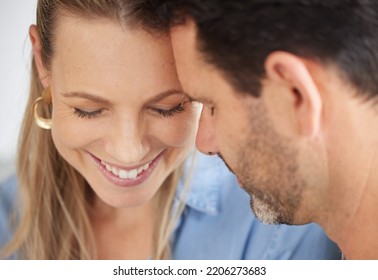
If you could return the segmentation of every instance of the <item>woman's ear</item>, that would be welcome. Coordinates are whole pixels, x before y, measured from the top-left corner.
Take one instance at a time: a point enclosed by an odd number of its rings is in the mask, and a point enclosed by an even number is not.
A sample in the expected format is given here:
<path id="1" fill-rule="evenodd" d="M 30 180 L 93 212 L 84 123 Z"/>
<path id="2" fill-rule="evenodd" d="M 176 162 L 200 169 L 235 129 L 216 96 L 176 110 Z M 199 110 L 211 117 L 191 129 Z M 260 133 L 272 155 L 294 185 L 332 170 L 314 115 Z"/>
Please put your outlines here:
<path id="1" fill-rule="evenodd" d="M 39 78 L 44 88 L 46 88 L 49 86 L 49 82 L 47 78 L 48 74 L 43 63 L 41 49 L 41 45 L 37 27 L 36 25 L 31 25 L 29 29 L 29 34 L 32 46 L 33 52 L 34 62 L 36 66 Z"/>
<path id="2" fill-rule="evenodd" d="M 265 70 L 268 79 L 273 81 L 280 85 L 282 94 L 292 95 L 285 100 L 290 100 L 290 104 L 285 107 L 289 110 L 293 110 L 288 115 L 294 116 L 295 121 L 299 128 L 299 132 L 302 136 L 311 137 L 315 137 L 319 132 L 321 121 L 322 99 L 312 75 L 303 59 L 287 52 L 280 51 L 276 51 L 269 54 L 265 61 Z"/>

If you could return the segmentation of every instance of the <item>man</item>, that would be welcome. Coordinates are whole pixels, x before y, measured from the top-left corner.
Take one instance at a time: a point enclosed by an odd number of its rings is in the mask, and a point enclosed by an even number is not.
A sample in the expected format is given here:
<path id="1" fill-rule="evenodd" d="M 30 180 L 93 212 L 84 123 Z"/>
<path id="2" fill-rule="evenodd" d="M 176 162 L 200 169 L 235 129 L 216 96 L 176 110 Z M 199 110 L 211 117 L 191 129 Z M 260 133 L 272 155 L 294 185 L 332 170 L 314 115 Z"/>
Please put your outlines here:
<path id="1" fill-rule="evenodd" d="M 151 1 L 161 5 L 153 9 L 157 17 L 150 24 L 162 29 L 167 22 L 171 28 L 171 38 L 179 76 L 184 89 L 193 100 L 198 100 L 204 104 L 196 145 L 204 153 L 220 155 L 229 167 L 237 176 L 240 184 L 251 195 L 251 207 L 258 218 L 267 223 L 301 224 L 315 222 L 321 225 L 327 233 L 340 247 L 347 259 L 378 259 L 378 156 L 378 29 L 378 2 L 374 0 L 312 0 L 205 0 L 177 0 L 173 1 Z"/>

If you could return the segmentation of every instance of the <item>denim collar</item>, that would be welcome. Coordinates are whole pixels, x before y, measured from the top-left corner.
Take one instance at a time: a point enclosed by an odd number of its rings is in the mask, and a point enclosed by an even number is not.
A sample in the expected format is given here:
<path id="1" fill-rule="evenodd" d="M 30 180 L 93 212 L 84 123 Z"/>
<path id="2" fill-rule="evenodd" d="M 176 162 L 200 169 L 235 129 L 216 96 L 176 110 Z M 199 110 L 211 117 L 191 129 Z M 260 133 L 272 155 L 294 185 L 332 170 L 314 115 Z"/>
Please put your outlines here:
<path id="1" fill-rule="evenodd" d="M 190 180 L 186 183 L 189 185 L 188 192 L 189 192 L 186 198 L 186 206 L 208 215 L 215 216 L 219 214 L 221 201 L 222 184 L 226 181 L 222 179 L 227 175 L 223 161 L 215 156 L 207 156 L 197 152 L 185 161 L 184 175 L 180 182 L 176 196 L 176 202 L 180 196 L 185 196 L 183 193 L 183 188 L 188 175 Z"/>

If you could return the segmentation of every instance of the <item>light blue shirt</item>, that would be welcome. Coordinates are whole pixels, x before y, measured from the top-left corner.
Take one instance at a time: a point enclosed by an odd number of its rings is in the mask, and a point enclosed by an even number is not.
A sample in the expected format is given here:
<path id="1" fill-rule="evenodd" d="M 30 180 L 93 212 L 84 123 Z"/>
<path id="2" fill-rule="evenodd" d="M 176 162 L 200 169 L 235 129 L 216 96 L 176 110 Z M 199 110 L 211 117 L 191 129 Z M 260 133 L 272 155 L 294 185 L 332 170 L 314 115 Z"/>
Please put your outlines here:
<path id="1" fill-rule="evenodd" d="M 15 201 L 14 200 L 16 195 L 15 194 L 17 189 L 16 182 L 16 177 L 11 177 L 2 184 L 0 184 L 0 249 L 9 241 L 11 237 L 10 224 L 10 216 L 12 212 Z"/>
<path id="2" fill-rule="evenodd" d="M 178 223 L 172 237 L 173 259 L 210 259 L 214 260 L 221 259 L 341 259 L 341 252 L 334 243 L 330 241 L 318 225 L 314 224 L 302 226 L 288 226 L 282 225 L 276 226 L 264 225 L 255 218 L 249 207 L 249 195 L 238 186 L 235 176 L 231 174 L 219 158 L 197 154 L 197 161 L 189 182 L 190 192 L 187 197 L 185 210 Z M 8 219 L 17 189 L 17 183 L 14 176 L 0 186 L 0 249 L 11 236 L 9 229 Z M 182 179 L 176 198 L 182 195 L 183 183 Z"/>
<path id="3" fill-rule="evenodd" d="M 325 234 L 317 224 L 312 224 L 301 226 L 273 225 L 265 225 L 255 218 L 250 208 L 250 196 L 240 188 L 234 175 L 230 173 L 222 161 L 216 156 L 208 156 L 197 154 L 197 162 L 195 170 L 192 174 L 191 185 L 191 192 L 188 198 L 186 208 L 177 227 L 173 240 L 173 259 L 180 259 L 283 259 L 341 259 L 341 254 L 338 248 Z"/>

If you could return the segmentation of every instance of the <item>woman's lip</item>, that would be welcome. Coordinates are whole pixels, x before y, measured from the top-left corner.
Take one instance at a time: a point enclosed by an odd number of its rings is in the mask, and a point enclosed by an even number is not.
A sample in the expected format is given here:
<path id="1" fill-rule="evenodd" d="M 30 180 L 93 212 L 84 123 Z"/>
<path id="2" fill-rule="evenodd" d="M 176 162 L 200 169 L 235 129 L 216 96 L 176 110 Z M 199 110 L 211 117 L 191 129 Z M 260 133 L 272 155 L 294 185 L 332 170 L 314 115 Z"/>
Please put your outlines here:
<path id="1" fill-rule="evenodd" d="M 97 167 L 98 167 L 105 177 L 107 179 L 112 183 L 119 186 L 124 187 L 126 187 L 138 185 L 144 182 L 151 174 L 160 160 L 164 153 L 164 151 L 163 151 L 153 160 L 149 163 L 149 167 L 138 175 L 135 179 L 122 179 L 115 175 L 111 172 L 107 170 L 105 166 L 101 163 L 101 160 L 92 154 L 88 152 L 90 156 L 94 161 Z"/>
<path id="2" fill-rule="evenodd" d="M 99 161 L 112 167 L 117 167 L 115 168 L 120 169 L 128 171 L 135 169 L 138 169 L 142 167 L 147 164 L 151 164 L 154 160 L 160 156 L 160 154 L 152 160 L 139 165 L 137 165 L 130 167 L 126 167 L 110 163 L 102 160 L 96 157 Z M 94 154 L 93 156 L 95 157 Z"/>

